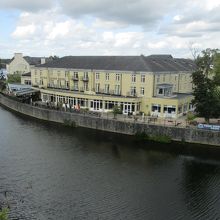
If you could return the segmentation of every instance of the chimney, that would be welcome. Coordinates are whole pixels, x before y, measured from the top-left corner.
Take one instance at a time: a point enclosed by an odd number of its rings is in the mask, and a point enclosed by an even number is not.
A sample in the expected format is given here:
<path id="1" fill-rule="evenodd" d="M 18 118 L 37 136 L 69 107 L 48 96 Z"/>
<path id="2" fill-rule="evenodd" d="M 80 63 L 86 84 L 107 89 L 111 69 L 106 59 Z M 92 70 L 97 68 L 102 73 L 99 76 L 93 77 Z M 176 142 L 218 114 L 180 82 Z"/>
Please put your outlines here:
<path id="1" fill-rule="evenodd" d="M 41 64 L 45 64 L 46 63 L 46 59 L 45 58 L 41 58 Z"/>
<path id="2" fill-rule="evenodd" d="M 15 53 L 14 56 L 14 58 L 22 58 L 23 56 L 23 54 L 21 53 Z"/>

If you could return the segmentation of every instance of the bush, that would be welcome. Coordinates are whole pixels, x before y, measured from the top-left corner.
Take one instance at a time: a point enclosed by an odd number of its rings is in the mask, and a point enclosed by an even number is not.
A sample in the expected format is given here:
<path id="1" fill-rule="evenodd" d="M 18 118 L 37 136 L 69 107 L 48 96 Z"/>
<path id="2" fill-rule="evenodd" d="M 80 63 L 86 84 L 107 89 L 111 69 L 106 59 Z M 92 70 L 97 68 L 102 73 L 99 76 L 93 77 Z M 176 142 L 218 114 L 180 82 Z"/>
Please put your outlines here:
<path id="1" fill-rule="evenodd" d="M 0 210 L 0 220 L 8 220 L 8 211 L 10 211 L 6 208 L 4 208 L 4 210 L 3 208 L 1 212 Z"/>
<path id="2" fill-rule="evenodd" d="M 5 81 L 1 80 L 0 81 L 0 91 L 2 91 L 6 89 L 6 85 Z"/>
<path id="3" fill-rule="evenodd" d="M 10 83 L 21 83 L 21 75 L 19 74 L 8 74 L 7 77 L 8 77 L 7 82 Z"/>
<path id="4" fill-rule="evenodd" d="M 122 114 L 122 110 L 121 110 L 120 106 L 115 105 L 113 108 L 113 114 L 115 119 L 116 117 L 117 114 Z"/>
<path id="5" fill-rule="evenodd" d="M 140 141 L 144 141 L 145 140 L 157 142 L 162 143 L 171 143 L 172 140 L 171 137 L 170 137 L 166 135 L 149 135 L 144 132 L 139 132 L 135 134 L 136 140 Z"/>
<path id="6" fill-rule="evenodd" d="M 194 120 L 196 117 L 196 115 L 192 114 L 194 113 L 188 112 L 187 115 L 187 120 L 190 121 Z"/>

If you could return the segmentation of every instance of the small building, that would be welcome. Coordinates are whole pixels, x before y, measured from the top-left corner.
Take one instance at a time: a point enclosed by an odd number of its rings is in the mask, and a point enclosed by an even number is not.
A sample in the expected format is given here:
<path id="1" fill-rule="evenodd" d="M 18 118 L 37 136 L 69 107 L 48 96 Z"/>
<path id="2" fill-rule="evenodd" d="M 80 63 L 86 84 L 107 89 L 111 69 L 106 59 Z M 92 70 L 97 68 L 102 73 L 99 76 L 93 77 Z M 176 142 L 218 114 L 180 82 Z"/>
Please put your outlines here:
<path id="1" fill-rule="evenodd" d="M 23 54 L 21 53 L 15 53 L 14 56 L 6 66 L 7 72 L 9 74 L 18 74 L 22 75 L 22 74 L 30 72 L 32 67 L 33 67 L 40 64 L 44 64 L 50 60 L 49 58 L 35 57 L 23 56 Z"/>

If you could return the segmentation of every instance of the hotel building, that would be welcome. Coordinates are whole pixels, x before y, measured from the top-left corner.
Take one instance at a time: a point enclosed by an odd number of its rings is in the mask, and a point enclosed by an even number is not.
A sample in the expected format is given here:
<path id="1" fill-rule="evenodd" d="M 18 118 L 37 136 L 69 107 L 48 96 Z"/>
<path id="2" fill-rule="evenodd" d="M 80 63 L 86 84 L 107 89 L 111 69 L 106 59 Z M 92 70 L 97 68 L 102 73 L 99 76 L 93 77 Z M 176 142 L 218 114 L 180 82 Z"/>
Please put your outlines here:
<path id="1" fill-rule="evenodd" d="M 111 111 L 115 105 L 119 106 L 124 114 L 132 113 L 134 114 L 141 113 L 161 117 L 169 117 L 176 118 L 191 110 L 192 108 L 191 102 L 193 98 L 192 93 L 192 81 L 191 74 L 195 69 L 195 65 L 192 60 L 186 59 L 178 59 L 174 58 L 170 55 L 158 55 L 142 56 L 68 56 L 31 68 L 31 82 L 33 87 L 39 87 L 41 94 L 42 102 L 65 103 L 94 111 L 106 112 Z"/>

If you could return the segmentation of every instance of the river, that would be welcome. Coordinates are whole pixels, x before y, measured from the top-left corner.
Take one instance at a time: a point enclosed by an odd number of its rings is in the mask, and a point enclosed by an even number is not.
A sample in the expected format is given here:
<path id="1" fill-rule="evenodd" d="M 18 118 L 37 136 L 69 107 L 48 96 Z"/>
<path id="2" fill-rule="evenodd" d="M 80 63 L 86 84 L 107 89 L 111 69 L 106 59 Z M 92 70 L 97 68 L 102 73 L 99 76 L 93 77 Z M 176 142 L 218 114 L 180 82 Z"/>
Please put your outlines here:
<path id="1" fill-rule="evenodd" d="M 188 153 L 180 152 L 171 149 L 165 150 L 168 146 L 149 143 L 143 145 L 134 141 L 133 138 L 85 129 L 75 128 L 69 128 L 59 125 L 50 124 L 19 116 L 0 107 L 0 204 L 6 203 L 10 206 L 10 219 L 45 220 L 79 220 L 84 219 L 93 220 L 116 220 L 120 219 L 133 220 L 176 220 L 180 219 L 205 220 L 220 219 L 220 161 L 217 156 L 213 157 L 189 153 L 189 147 L 182 145 L 178 148 L 187 149 Z"/>

